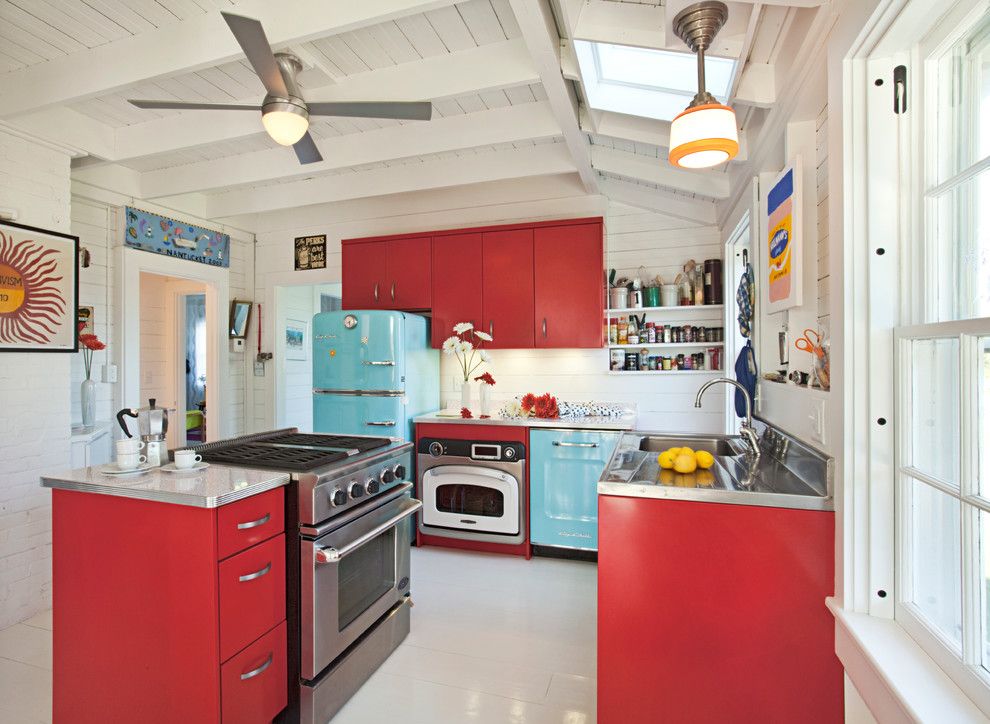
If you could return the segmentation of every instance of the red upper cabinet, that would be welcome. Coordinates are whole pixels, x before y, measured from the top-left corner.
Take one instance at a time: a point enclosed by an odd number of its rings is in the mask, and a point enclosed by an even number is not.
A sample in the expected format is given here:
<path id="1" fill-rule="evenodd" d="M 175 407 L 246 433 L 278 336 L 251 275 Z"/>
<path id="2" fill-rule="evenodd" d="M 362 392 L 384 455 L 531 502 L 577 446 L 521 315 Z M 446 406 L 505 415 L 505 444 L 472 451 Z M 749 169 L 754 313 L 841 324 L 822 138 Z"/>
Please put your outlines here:
<path id="1" fill-rule="evenodd" d="M 603 231 L 601 222 L 535 228 L 533 241 L 535 288 L 535 346 L 549 348 L 599 348 L 603 346 L 604 289 L 603 272 Z"/>
<path id="2" fill-rule="evenodd" d="M 427 236 L 393 239 L 387 241 L 387 289 L 382 290 L 384 307 L 388 309 L 405 310 L 429 310 L 431 306 L 431 238 Z"/>
<path id="3" fill-rule="evenodd" d="M 495 340 L 487 345 L 492 348 L 530 348 L 534 347 L 533 242 L 534 233 L 532 228 L 487 232 L 483 233 L 483 320 L 482 329 L 492 334 Z"/>
<path id="4" fill-rule="evenodd" d="M 384 303 L 388 289 L 384 289 L 387 252 L 387 244 L 383 241 L 375 242 L 343 242 L 342 247 L 342 305 L 344 309 L 371 309 L 388 308 Z"/>
<path id="5" fill-rule="evenodd" d="M 431 330 L 433 346 L 439 348 L 447 337 L 453 334 L 452 328 L 457 322 L 467 321 L 483 329 L 483 303 L 482 280 L 483 276 L 482 249 L 482 233 L 441 236 L 434 237 L 432 253 L 432 277 L 434 281 L 432 296 L 432 321 Z"/>

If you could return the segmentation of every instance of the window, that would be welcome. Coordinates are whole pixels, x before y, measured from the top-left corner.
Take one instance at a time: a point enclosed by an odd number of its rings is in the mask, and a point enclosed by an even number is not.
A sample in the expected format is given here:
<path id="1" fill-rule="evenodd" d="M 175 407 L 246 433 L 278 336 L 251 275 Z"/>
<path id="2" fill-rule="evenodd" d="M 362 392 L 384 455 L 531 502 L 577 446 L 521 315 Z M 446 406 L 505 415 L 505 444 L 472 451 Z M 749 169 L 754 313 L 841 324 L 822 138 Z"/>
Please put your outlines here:
<path id="1" fill-rule="evenodd" d="M 904 296 L 918 300 L 906 314 L 912 323 L 894 329 L 898 422 L 896 451 L 897 551 L 896 619 L 970 695 L 981 688 L 981 704 L 990 703 L 990 408 L 990 174 L 990 15 L 973 14 L 922 61 L 914 75 L 922 87 L 911 102 L 923 104 L 917 114 L 924 162 L 916 246 L 906 245 Z"/>

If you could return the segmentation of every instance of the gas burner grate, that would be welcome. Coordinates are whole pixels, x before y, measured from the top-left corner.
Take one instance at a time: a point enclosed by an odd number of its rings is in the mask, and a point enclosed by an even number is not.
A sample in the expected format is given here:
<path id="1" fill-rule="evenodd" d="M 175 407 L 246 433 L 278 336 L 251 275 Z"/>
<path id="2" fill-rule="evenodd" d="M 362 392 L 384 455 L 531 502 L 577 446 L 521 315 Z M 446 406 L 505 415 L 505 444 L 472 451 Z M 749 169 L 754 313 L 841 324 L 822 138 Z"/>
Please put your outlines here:
<path id="1" fill-rule="evenodd" d="M 353 450 L 364 452 L 386 446 L 392 441 L 388 438 L 318 434 L 289 433 L 275 436 L 264 439 L 265 443 L 276 445 L 290 445 L 305 446 L 317 448 L 329 448 Z"/>
<path id="2" fill-rule="evenodd" d="M 321 466 L 347 459 L 348 453 L 340 451 L 323 449 L 317 450 L 312 449 L 279 447 L 268 444 L 246 443 L 211 449 L 196 448 L 207 462 L 258 468 L 266 468 L 290 471 L 308 471 Z"/>

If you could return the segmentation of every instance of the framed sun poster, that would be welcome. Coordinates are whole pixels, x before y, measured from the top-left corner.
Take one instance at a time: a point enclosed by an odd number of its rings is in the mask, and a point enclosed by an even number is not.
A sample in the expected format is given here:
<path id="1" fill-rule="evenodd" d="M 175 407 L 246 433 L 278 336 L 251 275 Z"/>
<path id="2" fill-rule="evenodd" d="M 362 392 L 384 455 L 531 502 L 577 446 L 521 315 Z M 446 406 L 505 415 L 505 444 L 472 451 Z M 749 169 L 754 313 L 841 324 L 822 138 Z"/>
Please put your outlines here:
<path id="1" fill-rule="evenodd" d="M 0 351 L 73 352 L 78 351 L 78 267 L 79 239 L 74 236 L 4 221 L 0 223 Z"/>
<path id="2" fill-rule="evenodd" d="M 767 312 L 772 313 L 802 305 L 802 291 L 803 266 L 801 157 L 796 157 L 793 163 L 783 169 L 769 185 L 764 198 L 763 220 L 764 246 L 761 252 L 763 275 L 763 295 Z"/>

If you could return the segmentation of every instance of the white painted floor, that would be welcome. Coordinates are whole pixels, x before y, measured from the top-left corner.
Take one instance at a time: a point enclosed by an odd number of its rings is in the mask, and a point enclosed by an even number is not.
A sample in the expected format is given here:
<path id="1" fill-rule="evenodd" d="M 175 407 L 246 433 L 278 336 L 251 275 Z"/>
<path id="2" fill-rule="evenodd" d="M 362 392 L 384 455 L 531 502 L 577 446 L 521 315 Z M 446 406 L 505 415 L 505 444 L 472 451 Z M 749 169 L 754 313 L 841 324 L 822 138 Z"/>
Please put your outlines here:
<path id="1" fill-rule="evenodd" d="M 388 720 L 406 724 L 589 724 L 595 722 L 596 630 L 596 566 L 589 563 L 468 553 L 434 548 L 413 549 L 412 594 L 415 603 L 410 636 L 335 718 L 333 724 L 379 724 Z M 50 610 L 0 632 L 0 723 L 21 724 L 51 721 L 51 614 Z"/>

